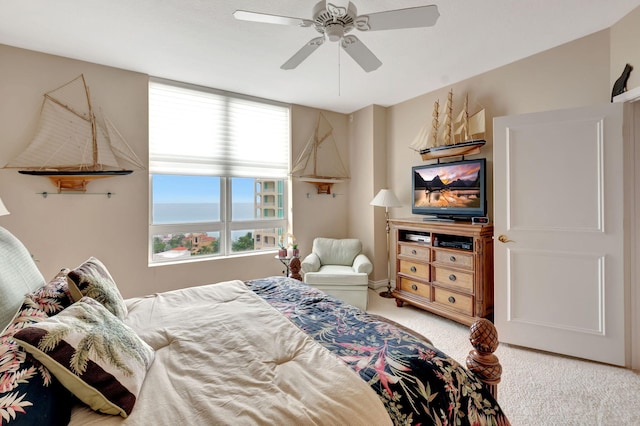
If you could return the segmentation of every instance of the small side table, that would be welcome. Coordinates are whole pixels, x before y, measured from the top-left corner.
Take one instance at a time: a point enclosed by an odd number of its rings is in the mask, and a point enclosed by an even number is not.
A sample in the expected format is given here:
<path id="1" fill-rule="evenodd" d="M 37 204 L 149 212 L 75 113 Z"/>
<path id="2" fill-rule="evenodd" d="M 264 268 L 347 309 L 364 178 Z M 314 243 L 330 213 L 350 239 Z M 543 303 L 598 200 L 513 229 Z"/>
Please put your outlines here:
<path id="1" fill-rule="evenodd" d="M 281 257 L 277 255 L 274 257 L 279 260 L 285 267 L 287 271 L 283 271 L 287 277 L 290 277 L 301 281 L 302 278 L 299 272 L 301 268 L 299 256 L 285 257 Z"/>

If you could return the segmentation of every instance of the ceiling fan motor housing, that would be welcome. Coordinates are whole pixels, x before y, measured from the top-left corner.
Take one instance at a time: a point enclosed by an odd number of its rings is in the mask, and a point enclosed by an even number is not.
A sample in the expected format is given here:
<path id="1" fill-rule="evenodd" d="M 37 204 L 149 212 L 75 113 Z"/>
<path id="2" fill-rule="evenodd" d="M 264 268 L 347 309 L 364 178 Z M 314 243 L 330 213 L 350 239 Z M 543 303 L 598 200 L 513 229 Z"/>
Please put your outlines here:
<path id="1" fill-rule="evenodd" d="M 338 41 L 346 34 L 354 28 L 354 22 L 357 15 L 357 9 L 350 1 L 347 8 L 334 6 L 329 2 L 319 1 L 314 7 L 313 14 L 313 20 L 315 29 L 321 34 L 325 34 L 328 39 L 333 42 Z"/>

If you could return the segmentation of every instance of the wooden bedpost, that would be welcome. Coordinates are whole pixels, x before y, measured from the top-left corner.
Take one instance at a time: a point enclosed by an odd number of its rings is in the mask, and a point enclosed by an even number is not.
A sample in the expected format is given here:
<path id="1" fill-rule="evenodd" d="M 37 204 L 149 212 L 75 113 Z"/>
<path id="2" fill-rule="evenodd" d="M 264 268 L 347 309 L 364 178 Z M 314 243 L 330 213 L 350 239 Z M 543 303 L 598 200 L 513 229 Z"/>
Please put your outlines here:
<path id="1" fill-rule="evenodd" d="M 497 401 L 497 386 L 501 379 L 502 367 L 497 357 L 494 353 L 499 344 L 497 330 L 491 321 L 481 318 L 474 322 L 470 328 L 470 342 L 474 348 L 467 357 L 466 362 L 467 368 L 475 374 L 487 387 Z"/>
<path id="2" fill-rule="evenodd" d="M 297 280 L 302 281 L 302 276 L 300 275 L 301 265 L 300 259 L 296 257 L 291 260 L 291 261 L 289 265 L 290 272 L 289 277 L 290 277 Z"/>

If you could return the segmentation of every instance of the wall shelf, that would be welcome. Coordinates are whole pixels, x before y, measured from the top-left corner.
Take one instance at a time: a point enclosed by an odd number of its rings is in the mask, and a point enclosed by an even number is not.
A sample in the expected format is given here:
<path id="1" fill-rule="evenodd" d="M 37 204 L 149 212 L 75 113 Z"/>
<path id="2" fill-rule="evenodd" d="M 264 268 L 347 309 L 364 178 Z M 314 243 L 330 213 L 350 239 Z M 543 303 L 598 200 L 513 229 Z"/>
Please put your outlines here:
<path id="1" fill-rule="evenodd" d="M 44 198 L 46 198 L 51 195 L 103 195 L 107 197 L 107 198 L 111 198 L 116 193 L 110 192 L 99 193 L 79 192 L 50 192 L 42 191 L 44 192 L 39 192 L 35 194 L 40 195 Z"/>
<path id="2" fill-rule="evenodd" d="M 620 102 L 635 101 L 640 100 L 640 86 L 635 88 L 627 91 L 622 93 L 623 94 L 618 95 L 613 98 L 613 102 Z"/>

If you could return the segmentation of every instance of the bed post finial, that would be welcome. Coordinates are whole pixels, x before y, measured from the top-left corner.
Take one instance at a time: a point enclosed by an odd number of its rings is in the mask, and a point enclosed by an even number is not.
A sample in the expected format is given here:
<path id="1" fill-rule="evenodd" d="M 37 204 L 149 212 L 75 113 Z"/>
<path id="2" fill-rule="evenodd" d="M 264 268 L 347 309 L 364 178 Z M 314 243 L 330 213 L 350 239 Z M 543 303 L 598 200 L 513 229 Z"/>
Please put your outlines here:
<path id="1" fill-rule="evenodd" d="M 300 281 L 304 280 L 300 274 L 301 267 L 301 263 L 298 257 L 294 257 L 291 261 L 289 265 L 290 272 L 289 277 Z"/>
<path id="2" fill-rule="evenodd" d="M 470 328 L 470 335 L 469 340 L 474 348 L 467 357 L 466 362 L 467 368 L 475 374 L 487 387 L 497 401 L 497 386 L 501 379 L 502 367 L 497 357 L 494 353 L 499 344 L 497 330 L 491 321 L 482 318 L 475 321 Z"/>

